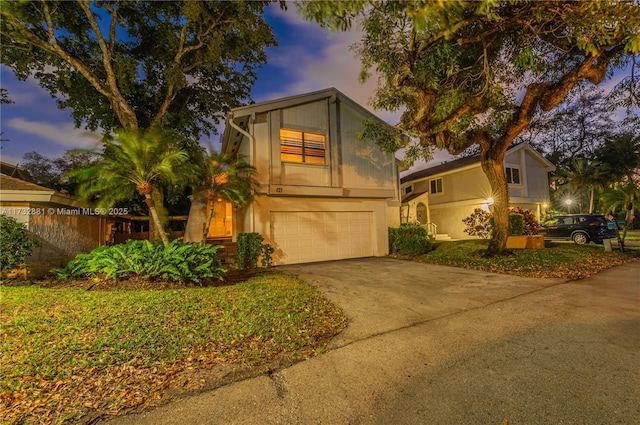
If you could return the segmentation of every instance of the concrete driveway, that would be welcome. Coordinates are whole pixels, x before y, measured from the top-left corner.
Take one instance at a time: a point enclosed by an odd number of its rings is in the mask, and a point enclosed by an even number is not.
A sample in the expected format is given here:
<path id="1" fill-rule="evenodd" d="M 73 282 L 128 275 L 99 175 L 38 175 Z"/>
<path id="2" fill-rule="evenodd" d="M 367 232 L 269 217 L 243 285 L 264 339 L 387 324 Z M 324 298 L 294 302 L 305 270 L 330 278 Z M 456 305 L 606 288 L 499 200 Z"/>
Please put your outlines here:
<path id="1" fill-rule="evenodd" d="M 640 261 L 621 266 L 585 280 L 565 283 L 560 280 L 527 279 L 382 258 L 365 259 L 279 267 L 284 271 L 296 274 L 323 290 L 327 297 L 343 308 L 350 320 L 349 327 L 333 341 L 327 353 L 268 376 L 260 376 L 169 404 L 146 413 L 117 419 L 114 424 L 503 424 L 504 419 L 511 424 L 624 424 L 640 422 Z"/>

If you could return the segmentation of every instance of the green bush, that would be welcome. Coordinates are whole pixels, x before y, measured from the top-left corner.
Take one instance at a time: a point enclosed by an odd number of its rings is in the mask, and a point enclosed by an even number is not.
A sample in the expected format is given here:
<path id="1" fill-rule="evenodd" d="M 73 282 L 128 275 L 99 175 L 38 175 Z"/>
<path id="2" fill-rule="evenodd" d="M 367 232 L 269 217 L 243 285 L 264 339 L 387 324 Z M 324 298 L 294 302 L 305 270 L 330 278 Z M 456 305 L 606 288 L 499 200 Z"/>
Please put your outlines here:
<path id="1" fill-rule="evenodd" d="M 267 243 L 268 244 L 262 244 L 261 254 L 262 256 L 261 260 L 261 264 L 263 268 L 267 268 L 271 267 L 272 263 L 272 255 L 275 251 L 275 250 L 271 245 Z"/>
<path id="2" fill-rule="evenodd" d="M 220 246 L 193 244 L 184 243 L 178 240 L 174 240 L 166 247 L 161 243 L 151 243 L 147 241 L 138 241 L 130 240 L 125 244 L 99 247 L 88 253 L 78 255 L 63 268 L 52 270 L 61 279 L 88 277 L 103 279 L 116 279 L 137 277 L 149 280 L 164 280 L 187 283 L 187 282 L 200 283 L 207 278 L 222 279 L 226 272 L 216 254 Z"/>
<path id="3" fill-rule="evenodd" d="M 262 267 L 266 268 L 271 266 L 272 260 L 272 255 L 276 250 L 269 244 L 262 244 L 263 238 L 259 233 L 252 232 L 250 233 L 242 233 L 238 235 L 237 242 L 237 254 L 236 265 L 239 269 L 254 268 L 258 268 L 258 261 L 260 260 Z"/>
<path id="4" fill-rule="evenodd" d="M 389 228 L 389 234 L 390 252 L 411 256 L 416 256 L 421 255 L 431 250 L 433 245 L 431 238 L 428 235 L 426 228 L 425 228 L 419 224 L 404 224 L 397 228 Z"/>
<path id="5" fill-rule="evenodd" d="M 0 270 L 9 270 L 27 268 L 27 257 L 30 256 L 33 248 L 40 246 L 39 240 L 27 230 L 26 226 L 13 218 L 5 215 L 0 215 Z"/>
<path id="6" fill-rule="evenodd" d="M 388 228 L 389 251 L 391 253 L 397 253 L 397 249 L 398 239 L 399 228 Z"/>
<path id="7" fill-rule="evenodd" d="M 256 268 L 257 266 L 261 251 L 261 246 L 263 238 L 260 234 L 256 232 L 250 233 L 242 233 L 238 235 L 237 242 L 237 255 L 236 264 L 239 269 L 249 268 Z"/>
<path id="8" fill-rule="evenodd" d="M 518 213 L 510 212 L 509 215 L 509 236 L 519 236 L 523 235 L 524 231 L 524 219 L 522 215 Z"/>
<path id="9" fill-rule="evenodd" d="M 522 235 L 536 235 L 540 225 L 533 212 L 530 210 L 519 207 L 510 207 L 509 209 L 510 213 L 515 213 L 521 215 L 523 219 L 523 228 Z"/>

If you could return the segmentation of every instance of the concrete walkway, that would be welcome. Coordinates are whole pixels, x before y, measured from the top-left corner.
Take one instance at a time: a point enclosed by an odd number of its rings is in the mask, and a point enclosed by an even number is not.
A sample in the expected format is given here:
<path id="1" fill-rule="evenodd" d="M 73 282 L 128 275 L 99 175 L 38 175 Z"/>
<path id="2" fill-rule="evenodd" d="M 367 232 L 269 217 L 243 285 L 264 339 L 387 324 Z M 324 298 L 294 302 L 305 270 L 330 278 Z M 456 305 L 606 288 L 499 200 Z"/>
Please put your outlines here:
<path id="1" fill-rule="evenodd" d="M 271 375 L 254 378 L 171 403 L 146 413 L 115 419 L 112 424 L 500 424 L 506 419 L 512 424 L 637 424 L 640 413 L 640 261 L 608 270 L 586 280 L 565 283 L 556 279 L 530 279 L 380 258 L 279 267 L 317 285 L 332 301 L 343 308 L 350 321 L 349 327 L 332 341 L 329 352 Z"/>

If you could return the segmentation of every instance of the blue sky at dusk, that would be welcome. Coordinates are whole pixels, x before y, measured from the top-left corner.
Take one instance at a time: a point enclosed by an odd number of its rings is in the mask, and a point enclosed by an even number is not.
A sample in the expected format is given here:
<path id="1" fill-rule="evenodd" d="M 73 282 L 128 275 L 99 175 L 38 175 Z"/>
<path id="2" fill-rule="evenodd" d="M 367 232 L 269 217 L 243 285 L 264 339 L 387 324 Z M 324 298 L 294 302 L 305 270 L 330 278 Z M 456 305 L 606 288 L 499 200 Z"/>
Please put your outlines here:
<path id="1" fill-rule="evenodd" d="M 258 70 L 258 79 L 252 90 L 252 100 L 259 102 L 331 87 L 335 87 L 357 102 L 371 110 L 367 104 L 376 84 L 374 78 L 363 85 L 358 82 L 359 62 L 348 47 L 359 39 L 358 33 L 354 31 L 347 33 L 330 33 L 314 23 L 306 22 L 297 14 L 295 5 L 291 2 L 287 11 L 283 11 L 275 4 L 267 7 L 267 19 L 273 28 L 279 46 L 267 49 L 268 63 Z M 3 138 L 1 154 L 3 162 L 22 163 L 24 154 L 34 150 L 41 154 L 54 158 L 71 148 L 90 148 L 99 146 L 100 135 L 75 127 L 69 109 L 59 110 L 55 101 L 32 77 L 25 81 L 18 81 L 9 68 L 0 65 L 0 76 L 1 86 L 9 90 L 9 97 L 16 103 L 1 105 L 0 115 Z M 378 110 L 377 115 L 391 123 L 396 123 L 400 115 Z M 215 143 L 220 139 L 217 134 L 210 138 Z"/>
<path id="2" fill-rule="evenodd" d="M 360 39 L 360 33 L 356 30 L 344 33 L 330 33 L 314 23 L 304 21 L 298 14 L 294 3 L 289 3 L 288 11 L 282 11 L 276 3 L 267 8 L 266 17 L 274 32 L 279 46 L 267 49 L 268 63 L 258 70 L 258 79 L 252 90 L 252 99 L 257 102 L 295 95 L 331 87 L 336 88 L 386 121 L 393 124 L 398 122 L 400 112 L 373 111 L 368 103 L 375 89 L 376 83 L 375 76 L 362 85 L 358 80 L 360 64 L 348 47 Z M 59 110 L 55 101 L 32 77 L 26 81 L 18 81 L 9 68 L 0 64 L 0 85 L 9 90 L 9 97 L 16 103 L 0 105 L 0 123 L 3 140 L 0 154 L 3 161 L 15 164 L 22 162 L 24 154 L 34 150 L 53 159 L 68 149 L 97 147 L 101 136 L 75 127 L 69 110 Z M 445 153 L 435 153 L 434 164 L 450 157 Z M 611 88 L 619 78 L 607 83 L 604 88 Z M 210 141 L 217 143 L 220 136 L 213 135 Z M 200 140 L 205 144 L 210 140 Z"/>

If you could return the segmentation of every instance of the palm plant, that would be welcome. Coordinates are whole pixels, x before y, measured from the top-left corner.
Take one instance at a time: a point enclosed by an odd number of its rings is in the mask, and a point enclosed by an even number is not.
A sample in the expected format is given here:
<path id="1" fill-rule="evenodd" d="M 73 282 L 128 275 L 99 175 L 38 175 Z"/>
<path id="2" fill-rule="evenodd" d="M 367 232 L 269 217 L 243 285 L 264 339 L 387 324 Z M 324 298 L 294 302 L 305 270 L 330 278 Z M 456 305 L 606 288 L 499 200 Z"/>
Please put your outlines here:
<path id="1" fill-rule="evenodd" d="M 573 199 L 586 200 L 588 204 L 588 212 L 593 213 L 595 209 L 596 191 L 599 191 L 605 185 L 607 178 L 607 174 L 599 162 L 582 157 L 578 157 L 571 160 L 566 168 L 560 169 L 554 179 L 557 189 L 555 195 L 556 199 L 568 196 Z M 582 205 L 581 201 L 578 205 Z"/>
<path id="2" fill-rule="evenodd" d="M 214 214 L 214 203 L 221 199 L 230 203 L 235 207 L 240 207 L 246 205 L 252 200 L 258 184 L 256 177 L 257 173 L 256 169 L 241 156 L 217 151 L 210 145 L 208 151 L 204 157 L 202 170 L 204 174 L 203 179 L 205 183 L 204 188 L 207 192 L 209 210 L 203 231 L 201 243 L 205 243 Z"/>
<path id="3" fill-rule="evenodd" d="M 174 183 L 177 178 L 177 166 L 184 163 L 189 159 L 186 151 L 174 148 L 159 130 L 150 130 L 145 133 L 138 133 L 121 131 L 117 132 L 115 140 L 107 140 L 99 161 L 93 165 L 73 171 L 71 175 L 79 180 L 78 194 L 82 199 L 87 200 L 91 198 L 96 200 L 98 207 L 108 208 L 120 201 L 133 198 L 134 191 L 143 196 L 148 207 L 152 219 L 157 229 L 163 229 L 152 195 L 161 183 Z M 169 242 L 166 232 L 160 230 L 160 236 L 164 245 L 168 246 Z"/>
<path id="4" fill-rule="evenodd" d="M 625 221 L 627 224 L 624 228 L 622 238 L 624 240 L 626 236 L 629 225 L 633 219 L 634 213 L 634 203 L 640 200 L 640 186 L 631 179 L 630 179 L 623 183 L 616 183 L 613 187 L 606 190 L 601 197 L 601 201 L 604 207 L 603 211 L 607 213 L 613 213 L 617 210 L 621 209 L 626 211 L 625 217 Z"/>

